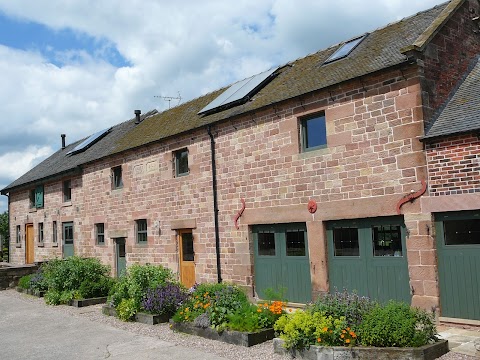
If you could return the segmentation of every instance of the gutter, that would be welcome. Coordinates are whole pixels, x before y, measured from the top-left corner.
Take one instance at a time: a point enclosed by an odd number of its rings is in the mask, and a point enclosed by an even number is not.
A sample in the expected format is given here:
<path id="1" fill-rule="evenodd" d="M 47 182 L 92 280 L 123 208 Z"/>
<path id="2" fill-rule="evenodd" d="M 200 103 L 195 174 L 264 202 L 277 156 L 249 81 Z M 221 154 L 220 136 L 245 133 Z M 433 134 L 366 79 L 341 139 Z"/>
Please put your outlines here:
<path id="1" fill-rule="evenodd" d="M 216 168 L 215 151 L 215 142 L 214 137 L 211 131 L 211 127 L 209 124 L 207 127 L 207 132 L 210 138 L 211 151 L 212 173 L 212 183 L 213 197 L 214 213 L 215 235 L 216 258 L 217 266 L 217 279 L 218 283 L 222 283 L 221 271 L 220 252 L 220 241 L 219 228 L 218 211 L 217 184 Z"/>

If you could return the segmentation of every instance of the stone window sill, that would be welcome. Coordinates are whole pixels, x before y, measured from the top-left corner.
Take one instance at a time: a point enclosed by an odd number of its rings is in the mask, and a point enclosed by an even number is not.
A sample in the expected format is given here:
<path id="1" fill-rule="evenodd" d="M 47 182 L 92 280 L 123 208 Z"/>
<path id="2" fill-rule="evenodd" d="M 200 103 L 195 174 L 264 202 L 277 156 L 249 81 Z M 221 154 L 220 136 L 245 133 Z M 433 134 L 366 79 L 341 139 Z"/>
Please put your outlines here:
<path id="1" fill-rule="evenodd" d="M 20 243 L 19 245 L 18 243 L 14 246 L 17 248 L 21 248 L 22 247 Z"/>
<path id="2" fill-rule="evenodd" d="M 58 247 L 58 243 L 52 243 L 52 247 Z"/>
<path id="3" fill-rule="evenodd" d="M 73 202 L 70 201 L 62 203 L 62 207 L 68 207 L 72 206 L 72 203 Z"/>
<path id="4" fill-rule="evenodd" d="M 40 247 L 44 247 L 44 243 L 42 242 L 40 243 L 38 243 L 37 246 Z"/>

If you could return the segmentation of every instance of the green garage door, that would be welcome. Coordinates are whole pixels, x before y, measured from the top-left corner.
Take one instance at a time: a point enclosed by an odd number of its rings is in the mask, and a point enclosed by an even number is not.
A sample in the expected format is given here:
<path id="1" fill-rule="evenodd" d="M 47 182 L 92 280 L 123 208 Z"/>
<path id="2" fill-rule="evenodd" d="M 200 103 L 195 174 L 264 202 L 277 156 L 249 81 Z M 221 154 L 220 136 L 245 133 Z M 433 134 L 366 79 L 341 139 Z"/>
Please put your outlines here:
<path id="1" fill-rule="evenodd" d="M 473 212 L 465 211 L 463 212 L 435 214 L 436 236 L 438 255 L 438 267 L 440 287 L 440 298 L 441 316 L 445 317 L 467 319 L 480 320 L 480 211 Z"/>
<path id="2" fill-rule="evenodd" d="M 334 221 L 327 223 L 327 233 L 329 260 L 329 277 L 330 289 L 354 291 L 361 295 L 383 302 L 393 299 L 410 303 L 411 299 L 409 283 L 408 266 L 406 257 L 405 228 L 402 217 L 387 217 L 381 218 Z"/>
<path id="3" fill-rule="evenodd" d="M 285 296 L 289 302 L 304 303 L 311 301 L 311 282 L 308 249 L 307 233 L 305 224 L 298 224 L 267 225 L 259 225 L 253 227 L 253 231 L 255 266 L 255 285 L 256 291 L 261 298 L 265 299 L 265 290 L 270 289 L 277 291 L 284 289 L 286 291 Z"/>

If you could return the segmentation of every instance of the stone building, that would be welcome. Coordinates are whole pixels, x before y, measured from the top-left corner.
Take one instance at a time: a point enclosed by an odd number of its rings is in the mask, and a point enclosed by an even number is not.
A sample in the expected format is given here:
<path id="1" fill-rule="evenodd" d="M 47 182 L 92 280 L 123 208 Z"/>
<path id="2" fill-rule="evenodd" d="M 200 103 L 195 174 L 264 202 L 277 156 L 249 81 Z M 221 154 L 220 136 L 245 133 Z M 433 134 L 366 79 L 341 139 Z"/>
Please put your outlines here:
<path id="1" fill-rule="evenodd" d="M 160 113 L 152 111 L 93 135 L 86 140 L 63 146 L 53 155 L 1 191 L 9 196 L 12 261 L 20 264 L 75 254 L 98 257 L 117 273 L 130 263 L 155 263 L 171 267 L 186 285 L 206 281 L 229 281 L 244 286 L 251 295 L 262 298 L 268 288 L 284 289 L 290 302 L 306 303 L 322 292 L 346 288 L 380 300 L 396 299 L 429 309 L 438 309 L 441 316 L 480 320 L 476 309 L 464 314 L 457 305 L 443 314 L 443 303 L 452 296 L 442 279 L 445 268 L 441 228 L 452 211 L 468 210 L 474 221 L 480 212 L 477 129 L 439 134 L 450 121 L 446 112 L 452 102 L 462 109 L 461 101 L 452 96 L 460 91 L 480 53 L 478 19 L 479 5 L 476 0 L 452 0 L 441 5 L 244 80 Z M 480 275 L 472 276 L 466 293 L 458 294 L 467 308 L 476 306 L 480 293 Z M 465 160 L 472 164 L 463 181 L 443 176 L 444 166 L 466 165 Z M 468 245 L 478 253 L 479 237 Z M 451 156 L 459 150 L 463 155 Z"/>

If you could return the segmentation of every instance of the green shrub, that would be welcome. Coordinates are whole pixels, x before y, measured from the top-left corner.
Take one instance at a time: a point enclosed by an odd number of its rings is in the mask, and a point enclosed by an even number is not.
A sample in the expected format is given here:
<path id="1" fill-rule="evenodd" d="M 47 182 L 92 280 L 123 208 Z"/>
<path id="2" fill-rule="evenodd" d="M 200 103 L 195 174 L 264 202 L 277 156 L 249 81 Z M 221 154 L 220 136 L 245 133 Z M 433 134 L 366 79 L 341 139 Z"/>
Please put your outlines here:
<path id="1" fill-rule="evenodd" d="M 141 308 L 142 301 L 146 295 L 149 289 L 154 289 L 160 286 L 164 286 L 168 283 L 176 283 L 174 275 L 171 270 L 160 265 L 144 265 L 134 264 L 128 267 L 124 275 L 114 284 L 109 294 L 109 301 L 110 305 L 116 308 L 118 313 L 118 308 L 123 300 L 129 300 L 128 305 L 124 302 L 123 307 L 128 307 L 127 315 L 132 308 L 135 311 L 132 316 Z"/>
<path id="2" fill-rule="evenodd" d="M 271 304 L 267 306 L 262 305 L 258 306 L 253 304 L 245 304 L 227 317 L 226 327 L 231 330 L 251 332 L 255 332 L 263 329 L 272 328 L 275 323 L 283 313 L 283 305 L 279 308 L 275 307 L 271 309 Z"/>
<path id="3" fill-rule="evenodd" d="M 407 304 L 393 301 L 383 306 L 377 305 L 370 313 L 365 315 L 362 323 L 359 328 L 359 334 L 362 345 L 368 346 L 385 347 L 416 347 L 425 345 L 431 341 L 436 341 L 436 329 L 433 314 L 429 314 L 423 310 L 411 307 Z"/>
<path id="4" fill-rule="evenodd" d="M 321 312 L 317 312 L 297 310 L 296 312 L 281 316 L 275 324 L 274 328 L 284 342 L 285 348 L 301 350 L 306 349 L 315 344 L 329 346 L 352 345 L 355 343 L 356 335 L 352 330 L 347 327 L 344 317 L 336 319 Z"/>
<path id="5" fill-rule="evenodd" d="M 356 292 L 350 293 L 345 289 L 341 292 L 335 290 L 335 292 L 331 294 L 329 293 L 321 295 L 314 304 L 309 307 L 312 312 L 322 312 L 327 316 L 331 316 L 334 318 L 344 317 L 346 322 L 347 326 L 357 330 L 359 324 L 362 323 L 363 317 L 371 311 L 375 307 L 377 303 L 371 300 L 367 297 L 359 296 Z"/>
<path id="6" fill-rule="evenodd" d="M 124 321 L 128 321 L 132 319 L 139 309 L 134 299 L 130 298 L 131 299 L 122 299 L 116 310 L 117 310 L 117 312 L 118 318 Z"/>
<path id="7" fill-rule="evenodd" d="M 45 293 L 44 298 L 46 304 L 51 305 L 59 305 L 61 302 L 61 296 L 62 296 L 61 292 L 54 290 L 50 290 Z"/>
<path id="8" fill-rule="evenodd" d="M 30 274 L 24 276 L 19 279 L 18 286 L 23 289 L 30 289 L 30 281 L 33 275 L 34 274 Z"/>

